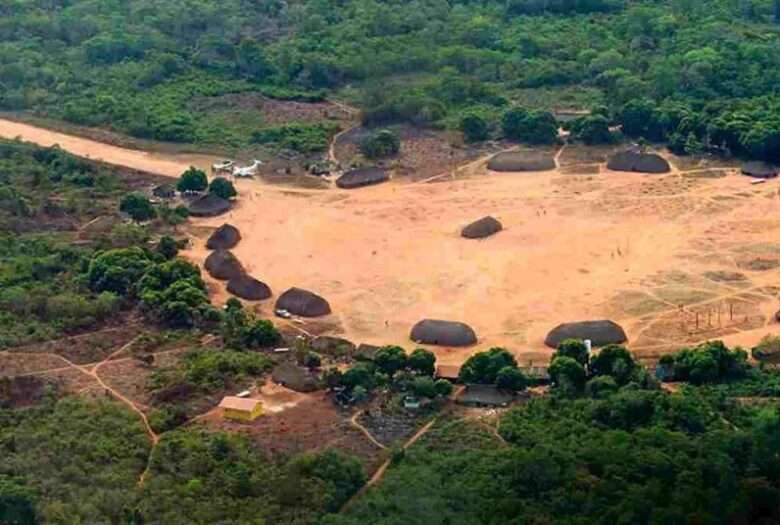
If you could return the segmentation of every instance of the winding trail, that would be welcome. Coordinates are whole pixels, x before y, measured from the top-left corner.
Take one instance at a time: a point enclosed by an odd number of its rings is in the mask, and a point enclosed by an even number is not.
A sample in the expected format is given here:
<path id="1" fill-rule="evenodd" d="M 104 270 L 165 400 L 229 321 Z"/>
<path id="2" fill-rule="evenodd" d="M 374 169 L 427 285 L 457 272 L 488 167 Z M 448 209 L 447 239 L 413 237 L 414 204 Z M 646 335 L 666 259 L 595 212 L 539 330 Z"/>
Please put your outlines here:
<path id="1" fill-rule="evenodd" d="M 353 415 L 350 421 L 352 425 L 363 433 L 374 445 L 383 450 L 388 448 L 386 446 L 378 441 L 374 437 L 367 428 L 358 421 L 358 418 L 366 412 L 362 410 Z"/>

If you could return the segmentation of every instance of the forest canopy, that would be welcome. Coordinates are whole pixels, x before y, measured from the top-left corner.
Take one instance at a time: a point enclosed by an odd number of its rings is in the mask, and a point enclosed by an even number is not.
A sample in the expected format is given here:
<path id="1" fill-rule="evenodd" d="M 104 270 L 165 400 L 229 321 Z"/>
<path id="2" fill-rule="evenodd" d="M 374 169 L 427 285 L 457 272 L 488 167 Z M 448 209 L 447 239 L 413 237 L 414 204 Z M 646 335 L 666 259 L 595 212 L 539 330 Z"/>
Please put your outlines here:
<path id="1" fill-rule="evenodd" d="M 227 132 L 224 115 L 201 110 L 200 103 L 239 93 L 261 93 L 278 99 L 315 100 L 331 95 L 358 103 L 369 123 L 400 121 L 458 128 L 465 116 L 486 115 L 498 125 L 498 116 L 514 105 L 533 110 L 607 107 L 609 119 L 624 126 L 627 135 L 668 142 L 680 152 L 709 149 L 760 158 L 779 159 L 780 122 L 777 118 L 780 45 L 780 9 L 771 0 L 675 0 L 627 2 L 623 0 L 523 0 L 473 2 L 430 0 L 396 1 L 359 0 L 289 3 L 277 0 L 205 0 L 113 2 L 20 0 L 0 5 L 0 110 L 30 110 L 83 125 L 112 127 L 135 136 L 169 141 L 208 143 L 290 142 L 291 129 L 297 138 L 288 146 L 303 151 L 321 147 L 320 128 L 295 123 L 284 128 L 240 125 Z"/>

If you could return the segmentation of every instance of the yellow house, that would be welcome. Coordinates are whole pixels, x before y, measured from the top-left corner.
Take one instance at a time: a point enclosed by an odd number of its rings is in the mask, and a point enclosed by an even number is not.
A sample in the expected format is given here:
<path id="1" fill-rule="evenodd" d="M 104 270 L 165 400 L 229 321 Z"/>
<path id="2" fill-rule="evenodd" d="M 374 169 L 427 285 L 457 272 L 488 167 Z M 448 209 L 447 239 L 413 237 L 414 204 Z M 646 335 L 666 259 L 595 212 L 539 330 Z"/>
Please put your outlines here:
<path id="1" fill-rule="evenodd" d="M 228 396 L 223 398 L 219 406 L 223 409 L 223 418 L 244 422 L 251 422 L 258 418 L 263 412 L 262 402 L 256 399 L 242 398 L 234 396 Z"/>

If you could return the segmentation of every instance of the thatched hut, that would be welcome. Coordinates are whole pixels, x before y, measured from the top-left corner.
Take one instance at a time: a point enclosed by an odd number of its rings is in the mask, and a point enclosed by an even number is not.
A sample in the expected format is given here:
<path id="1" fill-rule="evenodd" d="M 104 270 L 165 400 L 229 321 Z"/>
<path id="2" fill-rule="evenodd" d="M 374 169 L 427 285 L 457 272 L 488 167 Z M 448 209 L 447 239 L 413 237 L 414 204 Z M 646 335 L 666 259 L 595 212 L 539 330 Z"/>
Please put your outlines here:
<path id="1" fill-rule="evenodd" d="M 205 268 L 210 275 L 216 279 L 225 280 L 230 280 L 242 276 L 245 272 L 243 267 L 240 262 L 233 253 L 227 250 L 216 250 L 207 257 L 204 264 Z"/>
<path id="2" fill-rule="evenodd" d="M 389 180 L 389 176 L 385 170 L 377 167 L 368 167 L 351 170 L 347 172 L 336 180 L 336 184 L 339 188 L 346 189 L 352 189 L 370 185 L 378 184 Z"/>
<path id="3" fill-rule="evenodd" d="M 655 153 L 649 153 L 636 148 L 632 148 L 618 153 L 609 158 L 607 164 L 607 168 L 614 171 L 623 171 L 656 174 L 668 173 L 672 170 L 667 160 Z"/>
<path id="4" fill-rule="evenodd" d="M 188 207 L 190 215 L 197 217 L 211 217 L 220 215 L 227 212 L 231 209 L 231 202 L 213 194 L 208 194 L 191 202 Z"/>
<path id="5" fill-rule="evenodd" d="M 343 338 L 332 336 L 323 335 L 315 337 L 309 344 L 312 350 L 318 353 L 326 355 L 339 357 L 353 354 L 356 348 L 355 344 L 348 340 Z"/>
<path id="6" fill-rule="evenodd" d="M 272 378 L 274 382 L 292 390 L 305 393 L 314 391 L 318 389 L 318 382 L 316 377 L 307 369 L 290 362 L 284 362 L 276 367 L 272 372 Z"/>
<path id="7" fill-rule="evenodd" d="M 621 344 L 627 341 L 627 337 L 622 327 L 616 323 L 610 320 L 597 320 L 595 321 L 585 321 L 560 324 L 551 331 L 550 331 L 545 340 L 545 344 L 552 348 L 557 348 L 561 342 L 567 339 L 571 339 L 590 340 L 593 346 L 597 347 L 604 346 L 611 344 Z"/>
<path id="8" fill-rule="evenodd" d="M 457 403 L 465 406 L 484 408 L 506 407 L 517 398 L 514 392 L 499 389 L 494 385 L 470 384 L 461 393 L 456 400 Z"/>
<path id="9" fill-rule="evenodd" d="M 532 172 L 553 170 L 557 167 L 554 158 L 537 154 L 531 154 L 519 152 L 503 152 L 495 155 L 490 159 L 487 166 L 489 170 L 500 172 Z"/>
<path id="10" fill-rule="evenodd" d="M 276 310 L 285 310 L 292 314 L 304 317 L 315 317 L 327 315 L 331 313 L 331 309 L 329 303 L 323 298 L 313 292 L 293 287 L 282 294 L 278 299 L 275 306 Z"/>
<path id="11" fill-rule="evenodd" d="M 270 298 L 272 294 L 270 287 L 265 283 L 258 280 L 247 274 L 243 274 L 230 278 L 227 287 L 228 292 L 240 298 L 252 301 L 258 301 Z"/>
<path id="12" fill-rule="evenodd" d="M 174 186 L 171 184 L 162 184 L 157 186 L 152 189 L 152 196 L 162 199 L 173 199 L 176 195 Z"/>
<path id="13" fill-rule="evenodd" d="M 485 238 L 500 232 L 503 228 L 501 222 L 491 216 L 486 216 L 464 227 L 461 232 L 462 237 L 470 239 L 478 239 Z"/>
<path id="14" fill-rule="evenodd" d="M 435 345 L 458 347 L 474 345 L 477 341 L 477 337 L 473 329 L 465 323 L 430 319 L 426 319 L 417 323 L 412 329 L 410 335 L 410 339 L 417 343 Z"/>
<path id="15" fill-rule="evenodd" d="M 353 359 L 360 361 L 374 361 L 376 354 L 381 348 L 380 346 L 373 345 L 365 343 L 360 343 L 356 349 L 353 354 Z"/>
<path id="16" fill-rule="evenodd" d="M 241 239 L 241 234 L 237 228 L 229 224 L 224 224 L 214 231 L 208 239 L 206 245 L 207 248 L 213 250 L 229 250 L 236 246 Z"/>
<path id="17" fill-rule="evenodd" d="M 778 176 L 778 171 L 776 167 L 765 162 L 757 161 L 751 161 L 743 164 L 741 168 L 742 174 L 751 177 L 762 179 L 770 179 Z"/>

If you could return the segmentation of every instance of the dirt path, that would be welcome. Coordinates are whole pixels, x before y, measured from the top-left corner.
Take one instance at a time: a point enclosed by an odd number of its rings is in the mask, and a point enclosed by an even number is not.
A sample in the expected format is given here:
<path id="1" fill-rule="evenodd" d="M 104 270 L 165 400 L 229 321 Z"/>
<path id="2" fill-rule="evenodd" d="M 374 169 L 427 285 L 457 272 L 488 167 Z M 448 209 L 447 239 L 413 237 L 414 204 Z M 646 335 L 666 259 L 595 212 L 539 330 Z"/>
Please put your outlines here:
<path id="1" fill-rule="evenodd" d="M 374 437 L 367 428 L 360 423 L 358 419 L 365 411 L 361 410 L 353 415 L 350 421 L 352 425 L 363 433 L 374 445 L 383 450 L 387 448 L 387 447 L 374 438 Z"/>
<path id="2" fill-rule="evenodd" d="M 392 458 L 388 458 L 374 473 L 364 486 L 348 500 L 340 510 L 342 513 L 346 511 L 361 497 L 372 487 L 380 482 L 383 478 L 392 461 Z M 420 428 L 410 439 L 406 441 L 402 447 L 405 451 L 426 434 L 434 425 L 438 421 L 439 415 Z M 374 443 L 378 443 L 368 434 L 367 435 Z"/>
<path id="3" fill-rule="evenodd" d="M 338 107 L 346 112 L 354 119 L 349 126 L 332 137 L 329 146 L 328 155 L 328 159 L 334 166 L 338 166 L 339 162 L 336 153 L 336 148 L 339 138 L 349 132 L 361 125 L 360 121 L 356 118 L 360 111 L 355 108 L 347 105 L 341 102 L 333 100 L 327 101 Z"/>
<path id="4" fill-rule="evenodd" d="M 17 138 L 46 147 L 57 145 L 71 153 L 90 159 L 114 165 L 132 168 L 157 174 L 173 177 L 177 177 L 191 165 L 209 171 L 209 166 L 218 159 L 208 155 L 200 155 L 180 154 L 172 155 L 157 153 L 152 153 L 115 146 L 98 142 L 92 140 L 45 129 L 30 125 L 5 119 L 0 119 L 0 137 L 12 139 Z"/>

